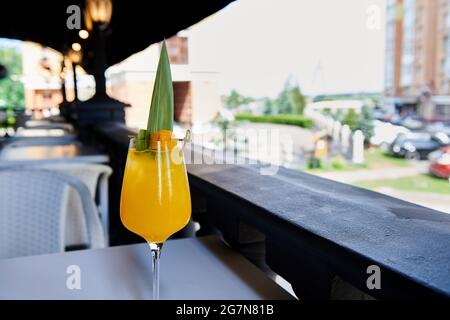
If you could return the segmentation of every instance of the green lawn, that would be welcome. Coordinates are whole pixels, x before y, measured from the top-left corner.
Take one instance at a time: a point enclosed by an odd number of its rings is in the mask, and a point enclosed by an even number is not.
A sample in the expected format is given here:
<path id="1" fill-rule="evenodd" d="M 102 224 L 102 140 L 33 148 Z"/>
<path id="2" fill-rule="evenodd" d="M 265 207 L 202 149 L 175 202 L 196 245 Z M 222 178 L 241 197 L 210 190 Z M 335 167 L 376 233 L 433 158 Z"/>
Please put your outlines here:
<path id="1" fill-rule="evenodd" d="M 372 169 L 376 169 L 390 167 L 406 167 L 410 165 L 408 161 L 403 158 L 396 157 L 386 154 L 379 148 L 375 148 L 373 149 L 365 151 L 365 156 L 366 164 L 367 168 Z"/>
<path id="2" fill-rule="evenodd" d="M 306 171 L 313 174 L 315 173 L 335 171 L 350 171 L 362 169 L 379 169 L 393 167 L 406 167 L 410 165 L 408 161 L 403 158 L 394 157 L 384 153 L 380 148 L 374 148 L 370 150 L 365 150 L 365 164 L 352 164 L 351 162 L 347 163 L 337 166 L 333 165 L 334 160 L 329 160 L 322 164 L 322 168 L 314 169 L 307 169 Z"/>
<path id="3" fill-rule="evenodd" d="M 426 175 L 417 175 L 419 176 L 406 177 L 395 179 L 387 179 L 368 181 L 364 181 L 356 183 L 353 185 L 360 187 L 368 189 L 373 190 L 383 187 L 388 187 L 394 189 L 406 191 L 426 192 L 431 193 L 436 193 L 441 194 L 450 195 L 450 184 L 448 180 L 444 179 L 440 179 L 432 176 Z"/>
<path id="4" fill-rule="evenodd" d="M 247 113 L 235 114 L 235 121 L 249 121 L 259 123 L 267 123 L 284 124 L 302 127 L 303 128 L 312 128 L 314 124 L 313 120 L 303 115 L 291 114 L 264 115 L 255 115 Z"/>

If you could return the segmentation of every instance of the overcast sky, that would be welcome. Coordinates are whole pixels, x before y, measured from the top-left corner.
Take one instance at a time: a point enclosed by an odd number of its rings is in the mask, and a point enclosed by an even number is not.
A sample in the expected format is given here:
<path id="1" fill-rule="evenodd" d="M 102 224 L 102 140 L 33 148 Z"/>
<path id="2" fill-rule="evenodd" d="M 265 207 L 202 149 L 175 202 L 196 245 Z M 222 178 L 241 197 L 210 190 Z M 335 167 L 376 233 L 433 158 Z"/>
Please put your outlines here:
<path id="1" fill-rule="evenodd" d="M 193 68 L 216 70 L 221 72 L 220 90 L 222 94 L 228 93 L 233 88 L 244 94 L 256 97 L 277 96 L 289 76 L 298 82 L 303 92 L 309 95 L 325 93 L 342 93 L 362 91 L 381 91 L 383 87 L 384 71 L 385 25 L 385 10 L 386 0 L 237 0 L 221 11 L 206 19 L 191 28 L 191 43 L 190 62 Z M 3 41 L 2 46 L 17 46 L 17 42 Z M 380 16 L 375 21 L 373 8 L 378 9 Z"/>
<path id="2" fill-rule="evenodd" d="M 192 28 L 192 41 L 198 41 L 191 56 L 201 60 L 202 64 L 222 72 L 221 92 L 225 93 L 234 88 L 245 94 L 253 96 L 274 96 L 279 92 L 289 75 L 296 79 L 306 94 L 355 92 L 360 91 L 381 91 L 383 87 L 385 35 L 385 0 L 239 0 Z M 196 61 L 191 61 L 194 66 Z"/>

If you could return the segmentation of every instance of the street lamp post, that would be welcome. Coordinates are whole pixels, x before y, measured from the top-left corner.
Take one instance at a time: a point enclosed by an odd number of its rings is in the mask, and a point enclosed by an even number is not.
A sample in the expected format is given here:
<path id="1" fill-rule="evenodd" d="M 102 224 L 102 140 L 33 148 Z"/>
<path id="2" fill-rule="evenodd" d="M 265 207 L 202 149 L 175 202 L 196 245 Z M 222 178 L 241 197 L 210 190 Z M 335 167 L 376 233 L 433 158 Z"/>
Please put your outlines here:
<path id="1" fill-rule="evenodd" d="M 61 64 L 60 76 L 61 88 L 62 100 L 62 104 L 63 104 L 67 103 L 67 99 L 65 83 L 66 70 L 65 69 L 65 58 L 63 57 Z"/>
<path id="2" fill-rule="evenodd" d="M 106 92 L 106 82 L 105 71 L 108 66 L 107 53 L 105 50 L 106 38 L 106 30 L 111 20 L 112 14 L 112 0 L 86 0 L 86 5 L 84 13 L 85 23 L 87 29 L 89 40 L 92 45 L 93 61 L 90 61 L 92 75 L 94 76 L 95 82 L 95 95 L 90 99 L 76 104 L 74 121 L 78 127 L 86 127 L 100 123 L 113 121 L 123 123 L 125 122 L 125 107 L 130 106 L 108 96 Z M 80 130 L 81 134 L 87 130 Z M 83 136 L 79 137 L 83 140 Z"/>
<path id="3" fill-rule="evenodd" d="M 111 20 L 112 14 L 112 0 L 86 0 L 86 13 L 89 19 L 92 23 L 94 41 L 95 62 L 93 74 L 96 84 L 96 92 L 94 98 L 97 99 L 107 99 L 106 88 L 106 82 L 105 73 L 107 66 L 105 47 L 105 31 Z"/>
<path id="4" fill-rule="evenodd" d="M 77 43 L 73 43 L 75 44 L 72 44 L 72 48 L 68 51 L 68 57 L 72 65 L 73 76 L 74 88 L 74 101 L 75 103 L 78 99 L 78 95 L 77 80 L 76 69 L 77 65 L 81 62 L 82 58 L 81 45 Z"/>
<path id="5" fill-rule="evenodd" d="M 74 90 L 74 101 L 78 101 L 78 94 L 77 81 L 77 77 L 76 68 L 77 64 L 73 62 L 72 63 L 73 76 Z"/>
<path id="6" fill-rule="evenodd" d="M 105 73 L 107 65 L 106 59 L 105 48 L 105 41 L 103 32 L 98 28 L 93 27 L 97 30 L 94 30 L 94 37 L 95 35 L 97 40 L 95 43 L 95 64 L 93 74 L 95 81 L 95 98 L 99 98 L 103 99 L 107 97 L 106 90 L 106 80 Z"/>

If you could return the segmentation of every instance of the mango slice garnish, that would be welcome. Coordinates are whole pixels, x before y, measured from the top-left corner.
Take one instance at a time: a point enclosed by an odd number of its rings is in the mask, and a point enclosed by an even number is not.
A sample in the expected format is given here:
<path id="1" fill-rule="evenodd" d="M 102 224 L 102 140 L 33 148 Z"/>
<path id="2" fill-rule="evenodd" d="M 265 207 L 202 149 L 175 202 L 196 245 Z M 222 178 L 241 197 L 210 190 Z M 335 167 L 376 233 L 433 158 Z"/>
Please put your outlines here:
<path id="1" fill-rule="evenodd" d="M 173 148 L 177 145 L 177 141 L 171 131 L 167 130 L 159 130 L 151 135 L 150 142 L 150 147 L 155 150 L 158 149 L 158 141 L 162 150 L 166 149 L 170 149 L 169 150 Z"/>

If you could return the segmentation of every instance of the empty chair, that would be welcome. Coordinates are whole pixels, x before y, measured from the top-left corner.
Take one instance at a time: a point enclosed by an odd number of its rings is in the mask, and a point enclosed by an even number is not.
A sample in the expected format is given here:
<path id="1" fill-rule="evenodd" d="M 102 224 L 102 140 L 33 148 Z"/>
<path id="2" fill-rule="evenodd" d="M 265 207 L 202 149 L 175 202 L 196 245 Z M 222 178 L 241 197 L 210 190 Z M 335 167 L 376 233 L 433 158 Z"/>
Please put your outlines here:
<path id="1" fill-rule="evenodd" d="M 7 258 L 48 253 L 61 252 L 66 249 L 66 230 L 68 226 L 69 205 L 68 201 L 73 193 L 78 194 L 83 211 L 88 241 L 87 245 L 91 248 L 100 248 L 105 246 L 103 229 L 88 187 L 78 179 L 72 176 L 53 171 L 30 169 L 1 169 L 0 174 L 0 258 Z"/>
<path id="2" fill-rule="evenodd" d="M 109 231 L 108 194 L 108 179 L 112 172 L 111 168 L 105 165 L 88 163 L 51 163 L 53 162 L 33 164 L 31 161 L 28 165 L 16 165 L 13 163 L 8 167 L 17 169 L 22 168 L 42 169 L 55 171 L 70 175 L 79 179 L 86 185 L 90 193 L 91 198 L 97 204 L 95 209 L 101 220 L 104 232 L 106 245 L 110 244 L 109 243 L 108 235 Z M 82 206 L 79 197 L 78 193 L 71 193 L 68 197 L 67 201 L 69 212 L 66 218 L 67 224 L 65 238 L 65 242 L 68 247 L 73 248 L 83 247 L 87 242 L 87 235 L 86 224 Z"/>
<path id="3" fill-rule="evenodd" d="M 75 177 L 81 180 L 89 189 L 92 199 L 98 204 L 96 208 L 101 219 L 102 224 L 105 236 L 106 246 L 110 243 L 108 237 L 109 229 L 108 196 L 108 179 L 113 170 L 108 166 L 99 164 L 87 163 L 49 163 L 47 164 L 41 164 L 31 167 L 36 168 L 43 168 L 48 170 L 52 170 L 64 173 Z M 85 224 L 83 220 L 84 216 L 77 195 L 73 194 L 69 201 L 71 211 L 67 218 L 69 223 L 66 232 L 66 242 L 68 246 L 78 246 L 84 244 L 86 240 L 86 231 L 82 228 Z"/>

